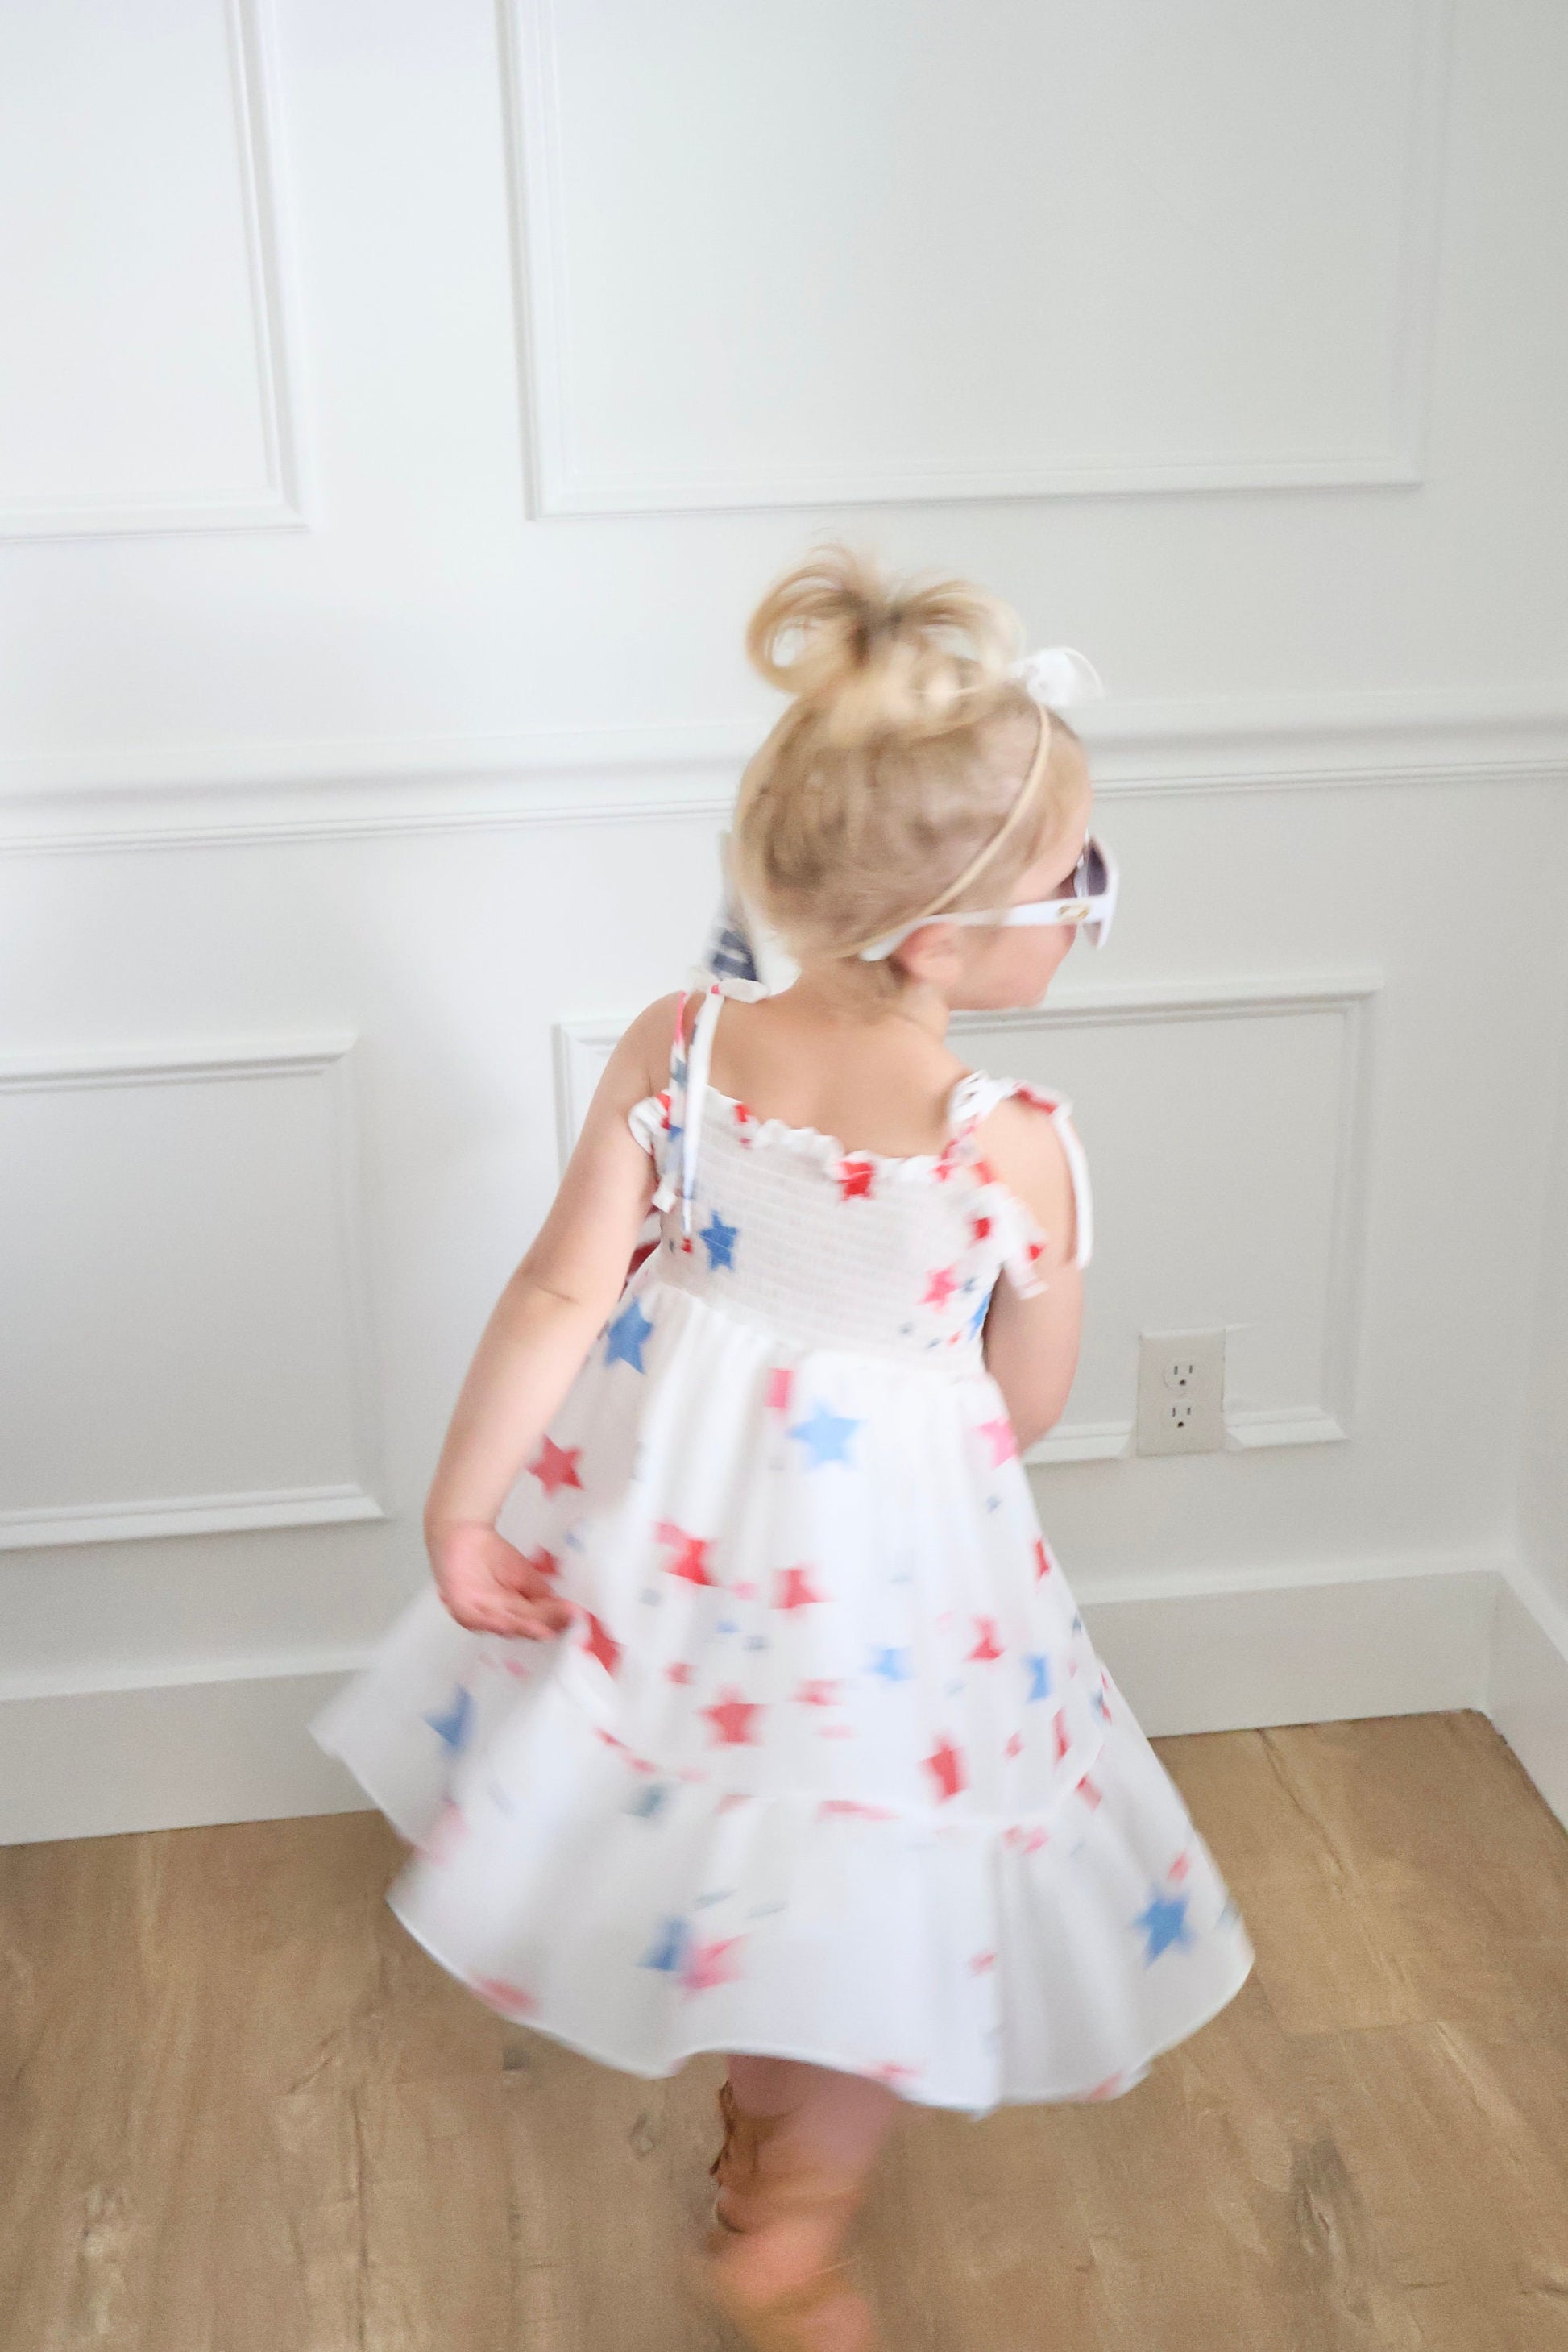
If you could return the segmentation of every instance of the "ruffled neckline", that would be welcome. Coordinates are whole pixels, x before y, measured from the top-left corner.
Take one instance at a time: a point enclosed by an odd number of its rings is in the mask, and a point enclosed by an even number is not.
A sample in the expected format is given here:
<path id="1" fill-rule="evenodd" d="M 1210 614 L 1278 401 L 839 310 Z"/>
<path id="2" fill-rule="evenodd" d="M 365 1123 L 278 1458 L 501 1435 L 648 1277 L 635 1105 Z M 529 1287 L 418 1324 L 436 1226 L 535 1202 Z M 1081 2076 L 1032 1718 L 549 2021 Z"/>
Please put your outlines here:
<path id="1" fill-rule="evenodd" d="M 950 1091 L 947 1108 L 949 1139 L 941 1151 L 898 1155 L 847 1148 L 839 1138 L 811 1126 L 795 1126 L 775 1118 L 760 1118 L 742 1099 L 730 1096 L 709 1080 L 705 1089 L 707 1096 L 731 1114 L 742 1114 L 749 1141 L 777 1144 L 815 1160 L 831 1173 L 845 1162 L 868 1167 L 885 1177 L 918 1179 L 930 1176 L 939 1166 L 952 1166 L 962 1144 L 969 1097 L 981 1095 L 994 1083 L 984 1071 L 962 1073 Z M 637 1107 L 659 1108 L 660 1097 L 648 1096 Z"/>

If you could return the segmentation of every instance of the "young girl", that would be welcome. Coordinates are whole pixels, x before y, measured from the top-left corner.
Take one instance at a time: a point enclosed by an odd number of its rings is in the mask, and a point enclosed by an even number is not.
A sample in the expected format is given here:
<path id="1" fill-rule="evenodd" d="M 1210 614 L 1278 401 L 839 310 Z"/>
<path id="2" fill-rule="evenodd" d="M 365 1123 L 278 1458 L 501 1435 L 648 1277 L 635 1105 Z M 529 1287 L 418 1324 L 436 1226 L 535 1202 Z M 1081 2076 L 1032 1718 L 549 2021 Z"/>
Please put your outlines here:
<path id="1" fill-rule="evenodd" d="M 744 775 L 731 842 L 739 904 L 799 966 L 781 992 L 727 976 L 647 1007 L 612 1055 L 552 1209 L 492 1315 L 462 1391 L 426 1509 L 434 1580 L 312 1727 L 417 1849 L 387 1895 L 406 1929 L 489 2006 L 631 2074 L 668 2075 L 693 2052 L 728 2053 L 715 2217 L 696 2270 L 756 2346 L 866 2352 L 872 2322 L 843 2252 L 879 2143 L 906 2104 L 961 2109 L 1119 2095 L 1237 1994 L 1254 1957 L 1242 1919 L 1185 1808 L 1089 1642 L 1018 1458 L 1061 1415 L 1076 1365 L 1091 1211 L 1084 1159 L 1064 1099 L 967 1068 L 944 1042 L 951 1012 L 1038 1003 L 1086 919 L 1098 944 L 1110 916 L 1114 868 L 1089 830 L 1091 792 L 1079 739 L 1010 666 L 1011 616 L 962 583 L 897 590 L 845 551 L 828 549 L 779 583 L 751 622 L 752 659 L 794 699 Z M 626 1273 L 650 1204 L 660 1215 L 658 1245 Z M 1089 667 L 1065 654 L 1045 663 L 1070 688 Z"/>

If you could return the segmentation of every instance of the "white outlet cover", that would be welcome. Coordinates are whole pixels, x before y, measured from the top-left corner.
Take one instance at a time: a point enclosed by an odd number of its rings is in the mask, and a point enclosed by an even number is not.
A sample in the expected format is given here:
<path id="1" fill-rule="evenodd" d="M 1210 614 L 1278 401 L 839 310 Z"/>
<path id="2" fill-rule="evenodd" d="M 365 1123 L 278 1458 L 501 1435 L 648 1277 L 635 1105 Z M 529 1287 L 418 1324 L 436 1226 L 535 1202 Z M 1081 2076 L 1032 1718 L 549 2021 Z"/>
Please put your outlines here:
<path id="1" fill-rule="evenodd" d="M 1141 1454 L 1192 1454 L 1224 1448 L 1225 1330 L 1141 1333 L 1134 1451 Z"/>

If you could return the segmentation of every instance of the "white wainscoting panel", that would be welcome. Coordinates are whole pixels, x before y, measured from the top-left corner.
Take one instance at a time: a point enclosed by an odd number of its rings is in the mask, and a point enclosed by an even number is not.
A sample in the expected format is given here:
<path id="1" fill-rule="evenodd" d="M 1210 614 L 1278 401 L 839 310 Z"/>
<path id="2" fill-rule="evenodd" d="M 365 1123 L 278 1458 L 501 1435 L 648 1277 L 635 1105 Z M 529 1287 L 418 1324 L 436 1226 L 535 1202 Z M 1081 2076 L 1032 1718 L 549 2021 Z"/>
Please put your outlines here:
<path id="1" fill-rule="evenodd" d="M 1012 1013 L 958 1013 L 952 1026 L 954 1048 L 973 1063 L 1068 1095 L 1089 1161 L 1098 1240 L 1117 1239 L 1104 1274 L 1089 1280 L 1079 1365 L 1068 1414 L 1028 1453 L 1031 1463 L 1085 1462 L 1131 1453 L 1138 1340 L 1142 1330 L 1226 1328 L 1226 1444 L 1234 1449 L 1342 1441 L 1350 1433 L 1359 1339 L 1371 1076 L 1371 1010 L 1382 975 L 1353 973 L 1300 979 L 1081 989 L 1054 1003 Z M 563 1165 L 624 1019 L 560 1023 L 554 1035 L 559 1150 Z M 1152 1184 L 1150 1171 L 1163 1166 L 1168 1181 Z"/>
<path id="2" fill-rule="evenodd" d="M 0 1291 L 7 1303 L 6 1393 L 0 1402 L 0 1548 L 19 1549 L 377 1517 L 374 1428 L 347 1075 L 349 1036 L 0 1063 Z"/>
<path id="3" fill-rule="evenodd" d="M 701 0 L 506 0 L 520 289 L 530 374 L 535 499 L 543 513 L 1407 480 L 1418 476 L 1443 161 L 1448 0 L 1279 0 L 1261 13 L 1222 0 L 1070 5 L 1068 0 L 811 1 L 769 12 Z"/>
<path id="4" fill-rule="evenodd" d="M 270 116 L 267 0 L 182 0 L 179 5 L 125 9 L 108 0 L 53 0 L 0 11 L 0 236 L 7 251 L 6 341 L 14 360 L 0 372 L 0 537 L 297 525 L 296 431 L 290 412 L 277 144 Z"/>

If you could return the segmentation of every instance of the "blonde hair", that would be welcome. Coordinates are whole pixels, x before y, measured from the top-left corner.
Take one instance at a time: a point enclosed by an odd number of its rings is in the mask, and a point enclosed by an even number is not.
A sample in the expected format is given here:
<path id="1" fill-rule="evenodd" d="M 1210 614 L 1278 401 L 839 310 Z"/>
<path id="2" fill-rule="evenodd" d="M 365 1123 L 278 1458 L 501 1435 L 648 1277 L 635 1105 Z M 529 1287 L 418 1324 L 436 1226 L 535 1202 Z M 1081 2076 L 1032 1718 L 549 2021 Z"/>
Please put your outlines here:
<path id="1" fill-rule="evenodd" d="M 954 910 L 996 905 L 1039 853 L 1082 773 L 1081 744 L 1066 721 L 1041 708 L 1009 670 L 1019 640 L 1016 616 L 999 601 L 963 580 L 891 583 L 874 560 L 832 543 L 818 549 L 773 584 L 751 618 L 745 644 L 754 667 L 794 699 L 742 774 L 731 850 L 734 884 L 797 959 L 820 954 L 851 961 L 868 986 L 902 984 L 891 963 L 860 963 L 855 951 L 938 902 Z M 1019 796 L 1041 751 L 1045 728 L 1046 769 L 1023 807 Z"/>

